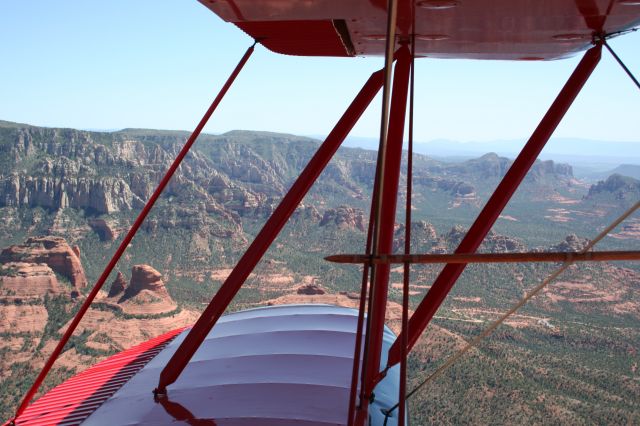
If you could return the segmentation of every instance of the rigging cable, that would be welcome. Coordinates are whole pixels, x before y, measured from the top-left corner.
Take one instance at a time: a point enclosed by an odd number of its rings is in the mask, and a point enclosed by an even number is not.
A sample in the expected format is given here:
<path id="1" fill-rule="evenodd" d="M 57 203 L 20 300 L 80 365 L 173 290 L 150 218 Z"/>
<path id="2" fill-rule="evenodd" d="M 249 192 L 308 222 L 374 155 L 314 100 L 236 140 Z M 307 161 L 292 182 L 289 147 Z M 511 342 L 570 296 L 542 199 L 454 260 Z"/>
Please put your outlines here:
<path id="1" fill-rule="evenodd" d="M 638 88 L 639 90 L 640 88 L 640 83 L 634 76 L 628 68 L 613 50 L 606 41 L 607 37 L 602 37 L 602 42 L 603 44 L 612 55 L 618 63 L 632 80 Z"/>
<path id="2" fill-rule="evenodd" d="M 394 55 L 397 12 L 397 0 L 388 0 L 387 9 L 386 46 L 385 52 L 384 83 L 383 89 L 380 134 L 380 138 L 376 171 L 377 184 L 373 191 L 376 200 L 374 214 L 372 244 L 372 254 L 379 255 L 379 248 L 380 220 L 382 209 L 382 197 L 385 178 L 384 174 L 387 146 L 387 141 L 391 88 L 392 64 L 395 59 Z M 371 324 L 371 309 L 373 305 L 374 286 L 376 273 L 376 265 L 370 265 L 371 270 L 370 275 L 369 296 L 366 323 L 365 342 L 361 367 L 361 376 L 360 399 L 358 410 L 361 410 L 366 391 L 365 383 L 369 360 L 369 340 Z"/>
<path id="3" fill-rule="evenodd" d="M 425 385 L 439 376 L 448 368 L 461 358 L 466 352 L 475 347 L 485 338 L 489 335 L 500 325 L 526 303 L 574 263 L 573 261 L 565 261 L 563 265 L 550 275 L 540 284 L 536 287 L 479 335 L 469 342 L 458 352 L 447 360 L 443 365 L 439 367 L 409 393 L 406 397 L 407 400 Z M 637 210 L 640 208 L 640 201 L 638 201 L 607 227 L 583 248 L 579 253 L 586 253 L 621 223 Z M 400 403 L 398 403 L 388 410 L 389 413 L 396 409 Z"/>
<path id="4" fill-rule="evenodd" d="M 357 389 L 358 378 L 360 370 L 360 361 L 362 350 L 362 341 L 364 318 L 364 314 L 367 309 L 365 307 L 367 299 L 369 278 L 369 264 L 364 264 L 363 267 L 357 324 L 356 331 L 356 338 L 354 348 L 354 354 L 348 414 L 348 426 L 352 426 L 354 421 L 355 408 Z M 365 250 L 366 255 L 371 255 L 372 238 L 374 223 L 374 207 L 377 202 L 377 191 L 373 192 L 370 208 L 370 213 Z M 374 188 L 377 188 L 378 174 L 376 169 L 376 174 L 374 178 Z"/>

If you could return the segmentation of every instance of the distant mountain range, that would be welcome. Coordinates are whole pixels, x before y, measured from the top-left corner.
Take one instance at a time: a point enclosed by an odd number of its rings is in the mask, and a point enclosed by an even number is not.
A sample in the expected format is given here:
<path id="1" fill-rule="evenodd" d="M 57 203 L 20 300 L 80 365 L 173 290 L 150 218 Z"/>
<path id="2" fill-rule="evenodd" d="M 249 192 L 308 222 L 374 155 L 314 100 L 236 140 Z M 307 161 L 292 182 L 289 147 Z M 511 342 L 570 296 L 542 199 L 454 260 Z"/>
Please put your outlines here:
<path id="1" fill-rule="evenodd" d="M 609 176 L 615 174 L 631 177 L 636 179 L 640 179 L 640 165 L 634 164 L 622 164 L 610 170 L 600 171 L 596 171 L 588 172 L 584 171 L 578 167 L 580 169 L 580 173 L 576 173 L 578 176 L 587 178 L 591 180 L 604 180 Z"/>
<path id="2" fill-rule="evenodd" d="M 617 165 L 623 164 L 640 165 L 640 142 L 624 142 L 602 141 L 573 138 L 552 138 L 541 154 L 541 159 L 550 159 L 556 161 L 568 162 L 573 165 L 587 166 L 594 171 L 603 171 Z M 520 140 L 472 141 L 467 142 L 440 139 L 427 142 L 416 142 L 415 151 L 421 154 L 438 157 L 455 157 L 470 158 L 489 152 L 493 152 L 511 158 L 515 157 L 526 141 Z M 376 150 L 378 146 L 378 138 L 351 137 L 345 142 L 345 146 Z"/>

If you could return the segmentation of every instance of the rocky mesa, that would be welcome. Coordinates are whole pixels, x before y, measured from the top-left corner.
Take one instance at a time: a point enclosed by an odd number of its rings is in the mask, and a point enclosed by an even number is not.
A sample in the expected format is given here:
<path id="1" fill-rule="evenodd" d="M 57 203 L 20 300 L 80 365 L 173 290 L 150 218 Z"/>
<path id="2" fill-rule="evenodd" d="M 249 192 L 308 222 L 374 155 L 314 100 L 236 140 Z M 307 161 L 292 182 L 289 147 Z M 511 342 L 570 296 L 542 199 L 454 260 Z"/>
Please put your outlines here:
<path id="1" fill-rule="evenodd" d="M 69 246 L 64 238 L 53 236 L 40 236 L 27 239 L 24 244 L 7 247 L 0 252 L 0 266 L 2 273 L 0 280 L 2 284 L 3 293 L 25 296 L 42 296 L 46 293 L 60 293 L 61 289 L 58 277 L 68 281 L 77 295 L 79 291 L 87 285 L 87 281 L 84 270 L 80 261 L 80 252 L 78 248 Z"/>
<path id="2" fill-rule="evenodd" d="M 132 266 L 131 278 L 127 286 L 123 274 L 119 272 L 116 278 L 112 284 L 106 300 L 104 301 L 121 310 L 124 314 L 143 316 L 167 314 L 176 310 L 177 306 L 169 294 L 162 279 L 162 275 L 155 269 L 148 265 L 141 264 Z"/>

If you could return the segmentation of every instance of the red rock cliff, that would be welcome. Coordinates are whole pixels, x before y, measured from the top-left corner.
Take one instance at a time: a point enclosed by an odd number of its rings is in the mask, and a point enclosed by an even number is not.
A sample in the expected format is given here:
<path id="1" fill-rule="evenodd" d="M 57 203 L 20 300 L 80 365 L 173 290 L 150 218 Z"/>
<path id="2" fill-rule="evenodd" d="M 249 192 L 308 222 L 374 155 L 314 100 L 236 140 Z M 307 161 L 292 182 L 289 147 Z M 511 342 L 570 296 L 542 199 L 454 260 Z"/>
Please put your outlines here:
<path id="1" fill-rule="evenodd" d="M 170 299 L 169 295 L 162 280 L 162 275 L 152 267 L 148 265 L 140 264 L 142 265 L 134 265 L 132 269 L 132 274 L 129 286 L 125 289 L 124 299 L 129 299 L 135 296 L 144 290 L 149 290 L 160 297 Z"/>
<path id="2" fill-rule="evenodd" d="M 0 263 L 17 262 L 35 264 L 46 264 L 55 272 L 67 278 L 76 289 L 81 289 L 87 285 L 87 280 L 79 258 L 75 251 L 69 246 L 64 238 L 53 236 L 42 236 L 27 239 L 25 243 L 21 245 L 14 245 L 2 250 L 0 254 Z"/>

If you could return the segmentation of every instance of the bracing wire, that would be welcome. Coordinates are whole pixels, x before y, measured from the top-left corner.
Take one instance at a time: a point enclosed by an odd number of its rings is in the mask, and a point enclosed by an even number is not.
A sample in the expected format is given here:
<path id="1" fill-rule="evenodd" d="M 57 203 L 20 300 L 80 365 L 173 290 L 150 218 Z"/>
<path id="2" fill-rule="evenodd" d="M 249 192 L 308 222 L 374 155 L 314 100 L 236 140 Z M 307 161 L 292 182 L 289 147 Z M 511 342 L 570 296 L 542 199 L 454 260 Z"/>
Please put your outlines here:
<path id="1" fill-rule="evenodd" d="M 532 298 L 548 285 L 574 263 L 573 261 L 566 261 L 555 271 L 550 275 L 505 313 L 471 341 L 428 376 L 411 391 L 406 395 L 405 401 L 410 398 L 428 383 L 434 380 L 461 358 L 465 354 L 471 349 L 477 346 L 499 326 Z M 585 253 L 592 249 L 592 248 L 632 214 L 640 208 L 640 201 L 638 201 L 602 231 L 581 250 L 580 253 Z M 398 403 L 388 410 L 389 413 L 396 409 L 400 403 Z"/>
<path id="2" fill-rule="evenodd" d="M 640 89 L 640 83 L 631 72 L 629 69 L 614 51 L 609 45 L 606 40 L 608 38 L 604 37 L 602 41 L 604 45 L 618 63 L 639 89 Z"/>
<path id="3" fill-rule="evenodd" d="M 158 199 L 185 157 L 197 139 L 206 124 L 246 63 L 251 56 L 259 40 L 255 39 L 253 44 L 247 50 L 198 124 L 176 157 L 151 196 L 142 209 L 105 268 L 70 323 L 65 332 L 50 355 L 30 388 L 28 389 L 9 424 L 15 424 L 15 420 L 24 412 L 40 387 L 86 312 L 137 232 Z"/>

